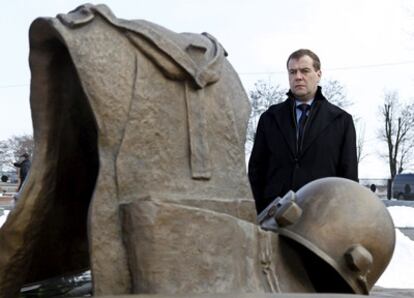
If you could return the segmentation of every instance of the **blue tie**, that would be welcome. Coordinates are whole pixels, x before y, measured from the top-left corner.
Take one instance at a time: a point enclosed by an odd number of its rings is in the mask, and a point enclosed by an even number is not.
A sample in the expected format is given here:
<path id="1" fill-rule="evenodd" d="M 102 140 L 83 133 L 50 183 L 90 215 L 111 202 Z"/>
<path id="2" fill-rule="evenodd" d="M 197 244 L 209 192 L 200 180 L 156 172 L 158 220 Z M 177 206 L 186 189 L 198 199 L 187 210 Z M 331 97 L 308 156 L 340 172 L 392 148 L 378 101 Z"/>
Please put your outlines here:
<path id="1" fill-rule="evenodd" d="M 301 110 L 301 114 L 298 125 L 298 144 L 300 144 L 303 136 L 303 132 L 304 128 L 307 118 L 308 118 L 307 113 L 310 109 L 310 105 L 306 104 L 301 104 L 296 107 Z"/>

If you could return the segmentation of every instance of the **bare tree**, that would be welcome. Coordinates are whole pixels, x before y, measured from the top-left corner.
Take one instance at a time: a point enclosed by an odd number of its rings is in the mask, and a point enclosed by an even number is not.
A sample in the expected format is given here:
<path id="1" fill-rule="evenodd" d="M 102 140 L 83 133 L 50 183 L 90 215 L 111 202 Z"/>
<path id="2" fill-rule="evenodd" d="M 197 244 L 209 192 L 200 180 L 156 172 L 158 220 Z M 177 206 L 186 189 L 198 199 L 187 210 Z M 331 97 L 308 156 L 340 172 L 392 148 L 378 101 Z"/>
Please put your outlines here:
<path id="1" fill-rule="evenodd" d="M 366 154 L 364 153 L 365 137 L 365 125 L 360 123 L 358 118 L 358 120 L 355 120 L 356 127 L 358 127 L 357 130 L 357 145 L 356 143 L 357 149 L 357 160 L 358 166 L 362 160 L 366 157 Z"/>
<path id="2" fill-rule="evenodd" d="M 261 80 L 255 83 L 255 86 L 253 90 L 249 92 L 252 109 L 252 115 L 255 116 L 262 114 L 266 110 L 272 105 L 283 101 L 286 97 L 287 90 L 280 87 L 280 85 L 271 85 L 271 84 Z"/>
<path id="3" fill-rule="evenodd" d="M 17 160 L 23 153 L 27 153 L 32 156 L 34 148 L 34 143 L 32 135 L 25 134 L 27 135 L 13 136 L 6 140 L 0 142 L 0 160 L 1 170 L 9 170 L 13 168 L 12 163 Z"/>
<path id="4" fill-rule="evenodd" d="M 411 156 L 414 146 L 413 135 L 414 113 L 413 115 L 414 103 L 403 105 L 399 105 L 399 97 L 397 91 L 386 91 L 384 95 L 384 102 L 380 109 L 381 116 L 383 117 L 384 126 L 379 132 L 379 139 L 387 144 L 387 153 L 385 156 L 388 161 L 391 179 L 394 179 L 395 175 L 402 172 L 408 164 L 409 158 Z"/>
<path id="5" fill-rule="evenodd" d="M 329 79 L 322 82 L 321 86 L 323 91 L 324 96 L 332 103 L 340 107 L 345 109 L 349 107 L 353 104 L 350 100 L 347 99 L 345 87 L 338 81 Z"/>
<path id="6" fill-rule="evenodd" d="M 246 142 L 248 146 L 247 150 L 250 152 L 251 145 L 254 141 L 255 134 L 258 120 L 261 114 L 266 110 L 272 105 L 280 102 L 286 99 L 286 94 L 287 90 L 282 88 L 278 85 L 274 85 L 261 80 L 257 82 L 256 81 L 254 89 L 249 92 L 249 97 L 251 105 L 251 112 L 248 125 L 247 132 Z"/>

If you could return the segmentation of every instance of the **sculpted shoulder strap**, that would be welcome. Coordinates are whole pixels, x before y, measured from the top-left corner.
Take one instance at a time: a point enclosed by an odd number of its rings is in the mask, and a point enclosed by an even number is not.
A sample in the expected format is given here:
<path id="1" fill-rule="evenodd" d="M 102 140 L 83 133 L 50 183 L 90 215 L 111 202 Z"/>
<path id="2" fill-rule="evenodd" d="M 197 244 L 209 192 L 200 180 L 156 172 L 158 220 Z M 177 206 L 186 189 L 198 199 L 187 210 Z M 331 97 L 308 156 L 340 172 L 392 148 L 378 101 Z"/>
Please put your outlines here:
<path id="1" fill-rule="evenodd" d="M 224 49 L 221 45 L 214 37 L 207 33 L 201 35 L 191 34 L 191 38 L 188 38 L 190 34 L 186 33 L 178 34 L 167 29 L 147 21 L 141 20 L 130 21 L 116 18 L 106 5 L 96 5 L 86 4 L 79 7 L 67 14 L 60 14 L 56 17 L 64 24 L 70 27 L 77 27 L 88 23 L 93 20 L 95 14 L 99 14 L 110 23 L 119 28 L 127 30 L 126 34 L 131 40 L 138 47 L 151 57 L 158 58 L 162 55 L 166 58 L 174 62 L 190 76 L 198 88 L 202 88 L 209 84 L 216 82 L 220 77 L 222 65 L 226 53 Z M 177 70 L 171 71 L 171 66 L 166 61 L 159 63 L 167 74 L 177 72 Z M 198 54 L 192 55 L 195 49 L 201 50 L 204 54 L 202 59 L 197 59 Z M 146 42 L 142 42 L 144 38 Z"/>

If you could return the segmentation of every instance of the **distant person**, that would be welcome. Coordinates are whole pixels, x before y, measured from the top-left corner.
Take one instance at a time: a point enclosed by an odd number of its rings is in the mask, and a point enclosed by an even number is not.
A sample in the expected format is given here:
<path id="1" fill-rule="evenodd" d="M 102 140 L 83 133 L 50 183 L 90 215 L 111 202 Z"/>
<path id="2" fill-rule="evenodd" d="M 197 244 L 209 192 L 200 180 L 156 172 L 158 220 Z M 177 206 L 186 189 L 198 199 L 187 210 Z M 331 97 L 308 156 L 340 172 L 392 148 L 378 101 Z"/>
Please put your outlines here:
<path id="1" fill-rule="evenodd" d="M 21 188 L 23 183 L 26 178 L 31 166 L 31 162 L 29 158 L 29 154 L 27 153 L 25 153 L 20 156 L 20 160 L 17 162 L 13 163 L 14 166 L 19 168 L 19 172 L 20 182 L 17 191 L 19 192 Z"/>
<path id="2" fill-rule="evenodd" d="M 370 186 L 370 190 L 374 193 L 376 192 L 376 185 L 375 184 L 371 184 Z"/>
<path id="3" fill-rule="evenodd" d="M 340 108 L 330 103 L 322 93 L 322 89 L 318 85 L 322 76 L 320 60 L 317 55 L 308 49 L 300 49 L 289 56 L 287 62 L 290 90 L 287 94 L 288 98 L 284 102 L 271 106 L 261 115 L 258 125 L 253 148 L 249 162 L 249 178 L 256 205 L 257 213 L 259 213 L 269 205 L 276 197 L 284 195 L 290 190 L 296 191 L 309 182 L 319 178 L 334 176 L 358 181 L 356 145 L 356 134 L 352 116 Z"/>

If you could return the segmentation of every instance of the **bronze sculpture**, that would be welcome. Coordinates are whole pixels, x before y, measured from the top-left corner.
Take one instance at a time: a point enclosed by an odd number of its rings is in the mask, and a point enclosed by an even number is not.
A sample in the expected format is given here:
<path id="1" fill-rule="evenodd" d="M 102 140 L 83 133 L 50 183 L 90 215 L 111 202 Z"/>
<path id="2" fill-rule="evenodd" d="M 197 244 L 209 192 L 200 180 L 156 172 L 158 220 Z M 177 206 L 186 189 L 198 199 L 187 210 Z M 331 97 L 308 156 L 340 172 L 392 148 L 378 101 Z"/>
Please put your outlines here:
<path id="1" fill-rule="evenodd" d="M 245 173 L 244 156 L 244 136 L 250 109 L 247 97 L 236 73 L 226 59 L 225 50 L 215 38 L 208 34 L 175 33 L 157 25 L 144 21 L 129 21 L 116 18 L 105 5 L 84 5 L 67 14 L 62 14 L 54 18 L 39 18 L 32 23 L 30 30 L 31 105 L 34 128 L 35 152 L 31 174 L 23 191 L 21 200 L 0 231 L 0 297 L 15 297 L 23 284 L 72 271 L 91 267 L 95 295 L 142 293 L 180 294 L 219 293 L 316 292 L 304 266 L 302 258 L 294 243 L 283 240 L 276 233 L 264 231 L 256 224 L 254 205 Z"/>
<path id="2" fill-rule="evenodd" d="M 277 199 L 260 214 L 259 219 L 262 227 L 267 230 L 272 230 L 294 242 L 297 249 L 308 256 L 304 263 L 317 291 L 328 289 L 335 292 L 343 291 L 363 294 L 367 295 L 386 268 L 391 259 L 395 244 L 395 233 L 392 220 L 383 203 L 368 189 L 350 180 L 332 177 L 314 181 L 304 186 L 296 193 L 291 191 L 282 198 Z M 326 263 L 326 267 L 316 269 L 310 267 L 317 264 Z"/>

